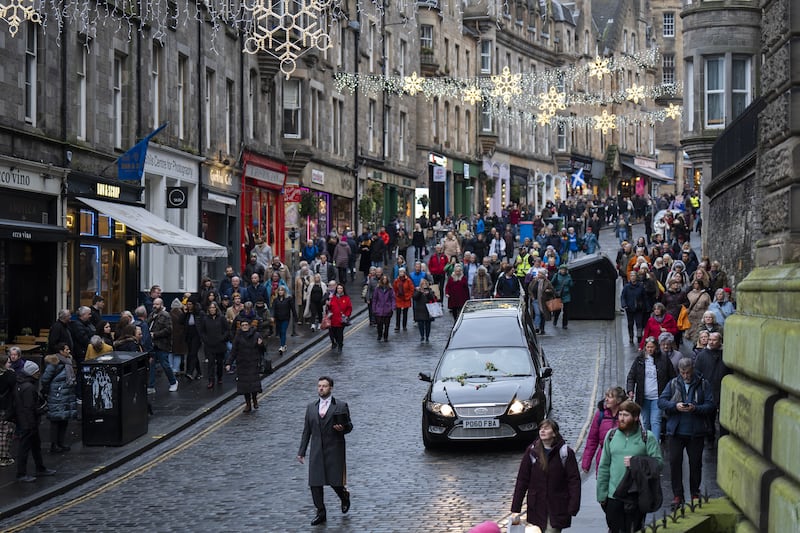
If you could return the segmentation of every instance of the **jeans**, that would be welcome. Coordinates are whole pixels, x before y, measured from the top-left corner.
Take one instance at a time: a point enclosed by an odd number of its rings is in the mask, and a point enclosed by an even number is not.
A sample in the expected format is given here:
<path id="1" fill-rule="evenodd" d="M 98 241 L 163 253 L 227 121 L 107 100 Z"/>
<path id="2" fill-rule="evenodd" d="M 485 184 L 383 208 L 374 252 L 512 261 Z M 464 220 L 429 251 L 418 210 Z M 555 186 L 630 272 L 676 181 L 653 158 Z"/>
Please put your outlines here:
<path id="1" fill-rule="evenodd" d="M 225 352 L 215 353 L 210 353 L 207 349 L 206 354 L 206 366 L 208 382 L 211 383 L 214 381 L 216 373 L 216 379 L 221 383 L 224 373 L 223 365 L 225 356 Z"/>
<path id="2" fill-rule="evenodd" d="M 169 353 L 168 359 L 173 372 L 175 374 L 179 373 L 182 361 L 183 355 L 174 353 Z"/>
<path id="3" fill-rule="evenodd" d="M 540 331 L 544 331 L 544 320 L 539 303 L 537 299 L 533 299 L 531 305 L 534 311 L 534 327 L 540 330 Z"/>
<path id="4" fill-rule="evenodd" d="M 330 330 L 331 332 L 331 337 L 333 341 L 334 345 L 338 345 L 339 347 L 343 347 L 343 337 L 344 327 L 342 326 L 337 327 L 331 326 Z"/>
<path id="5" fill-rule="evenodd" d="M 171 385 L 176 383 L 176 379 L 168 360 L 169 352 L 161 351 L 155 351 L 150 353 L 153 361 L 150 366 L 149 375 L 149 388 L 155 388 L 156 365 L 160 365 L 161 366 L 170 384 Z"/>
<path id="6" fill-rule="evenodd" d="M 389 327 L 391 320 L 391 315 L 386 316 L 376 316 L 378 339 L 388 339 L 388 335 Z"/>
<path id="7" fill-rule="evenodd" d="M 683 459 L 683 451 L 686 449 L 689 461 L 689 478 L 690 496 L 700 494 L 700 486 L 702 470 L 702 454 L 704 445 L 705 435 L 695 436 L 674 435 L 669 438 L 669 455 L 671 482 L 673 495 L 684 498 L 684 491 L 682 471 Z"/>
<path id="8" fill-rule="evenodd" d="M 641 408 L 641 419 L 644 429 L 651 430 L 657 442 L 660 442 L 661 418 L 662 413 L 657 404 L 657 399 L 650 400 L 644 399 Z"/>
<path id="9" fill-rule="evenodd" d="M 419 330 L 421 339 L 428 339 L 430 335 L 431 327 L 431 320 L 418 320 L 417 323 Z"/>
<path id="10" fill-rule="evenodd" d="M 280 342 L 280 346 L 286 346 L 286 339 L 287 329 L 289 325 L 289 320 L 276 320 L 276 324 L 279 336 Z"/>

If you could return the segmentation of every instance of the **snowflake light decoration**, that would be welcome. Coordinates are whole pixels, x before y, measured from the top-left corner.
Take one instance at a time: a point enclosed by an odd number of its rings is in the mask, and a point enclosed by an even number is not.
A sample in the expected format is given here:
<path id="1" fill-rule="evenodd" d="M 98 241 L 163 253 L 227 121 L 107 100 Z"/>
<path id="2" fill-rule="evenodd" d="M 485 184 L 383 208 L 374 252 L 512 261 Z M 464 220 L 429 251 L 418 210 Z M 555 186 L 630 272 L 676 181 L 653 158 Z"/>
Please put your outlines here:
<path id="1" fill-rule="evenodd" d="M 609 59 L 597 56 L 593 63 L 589 64 L 589 77 L 595 77 L 599 80 L 602 80 L 603 76 L 610 73 L 609 64 Z"/>
<path id="2" fill-rule="evenodd" d="M 567 94 L 563 93 L 559 93 L 554 86 L 551 86 L 548 91 L 540 94 L 539 97 L 539 104 L 538 109 L 545 112 L 550 116 L 555 115 L 556 111 L 566 109 L 565 99 Z"/>
<path id="3" fill-rule="evenodd" d="M 413 96 L 422 91 L 425 78 L 418 76 L 416 71 L 414 71 L 411 76 L 406 76 L 404 79 L 404 84 L 403 88 L 409 95 Z"/>
<path id="4" fill-rule="evenodd" d="M 669 118 L 674 120 L 680 117 L 682 110 L 682 106 L 677 106 L 672 103 L 670 103 L 669 107 L 665 111 L 665 115 Z"/>
<path id="5" fill-rule="evenodd" d="M 263 51 L 280 60 L 280 70 L 288 79 L 295 70 L 297 59 L 312 47 L 324 51 L 332 47 L 331 39 L 326 30 L 325 17 L 325 9 L 331 5 L 331 0 L 254 0 L 252 6 L 245 3 L 243 8 L 252 14 L 251 26 L 244 44 L 244 52 L 254 54 Z"/>
<path id="6" fill-rule="evenodd" d="M 9 4 L 4 4 L 0 3 L 0 19 L 4 20 L 9 26 L 9 32 L 12 38 L 17 34 L 20 24 L 26 20 L 36 23 L 41 23 L 41 18 L 39 14 L 35 9 L 33 5 L 33 0 L 29 1 L 31 5 L 25 5 L 29 2 L 26 0 L 10 0 Z"/>
<path id="7" fill-rule="evenodd" d="M 548 124 L 550 124 L 551 120 L 554 115 L 552 115 L 545 113 L 541 113 L 543 114 L 538 114 L 536 117 L 536 123 L 540 126 L 544 126 Z"/>
<path id="8" fill-rule="evenodd" d="M 468 103 L 473 105 L 478 102 L 482 101 L 482 96 L 481 89 L 477 86 L 473 85 L 467 87 L 463 89 L 463 93 L 464 101 Z"/>
<path id="9" fill-rule="evenodd" d="M 595 130 L 601 130 L 603 134 L 607 134 L 609 129 L 616 129 L 616 120 L 617 116 L 614 114 L 608 114 L 607 110 L 603 110 L 602 115 L 596 115 L 592 117 L 595 122 L 594 127 Z"/>
<path id="10" fill-rule="evenodd" d="M 491 96 L 501 98 L 507 106 L 513 96 L 521 94 L 522 90 L 520 86 L 522 75 L 518 73 L 512 74 L 508 66 L 504 67 L 501 75 L 492 75 L 491 80 L 494 85 Z"/>
<path id="11" fill-rule="evenodd" d="M 638 104 L 640 100 L 644 100 L 645 96 L 645 87 L 643 86 L 635 84 L 625 90 L 626 95 L 626 99 L 635 103 L 633 104 Z"/>

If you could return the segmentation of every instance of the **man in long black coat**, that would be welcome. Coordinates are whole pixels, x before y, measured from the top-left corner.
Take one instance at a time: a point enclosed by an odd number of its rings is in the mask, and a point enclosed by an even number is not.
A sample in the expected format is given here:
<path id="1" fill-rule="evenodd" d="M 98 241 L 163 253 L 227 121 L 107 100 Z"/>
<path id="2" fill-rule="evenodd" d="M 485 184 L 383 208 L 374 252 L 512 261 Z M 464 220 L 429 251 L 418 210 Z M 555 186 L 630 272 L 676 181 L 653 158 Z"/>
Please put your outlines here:
<path id="1" fill-rule="evenodd" d="M 332 396 L 333 382 L 331 377 L 323 376 L 319 378 L 317 387 L 319 399 L 307 405 L 304 428 L 297 457 L 300 463 L 304 463 L 307 450 L 310 442 L 311 446 L 309 461 L 309 483 L 313 500 L 317 513 L 310 524 L 317 525 L 326 522 L 326 509 L 324 503 L 323 485 L 330 485 L 341 499 L 341 508 L 343 513 L 347 513 L 350 507 L 350 495 L 346 488 L 346 452 L 344 435 L 353 430 L 347 403 L 342 401 L 337 402 Z"/>

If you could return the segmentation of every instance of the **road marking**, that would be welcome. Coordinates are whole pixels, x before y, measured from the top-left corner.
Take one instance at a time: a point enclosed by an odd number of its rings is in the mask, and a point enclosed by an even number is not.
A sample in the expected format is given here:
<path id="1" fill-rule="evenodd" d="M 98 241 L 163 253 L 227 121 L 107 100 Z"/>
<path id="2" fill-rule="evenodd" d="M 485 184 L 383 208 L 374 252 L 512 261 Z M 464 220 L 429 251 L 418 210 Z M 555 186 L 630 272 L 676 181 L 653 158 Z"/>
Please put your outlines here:
<path id="1" fill-rule="evenodd" d="M 134 469 L 67 503 L 43 512 L 37 516 L 5 530 L 8 533 L 21 531 L 84 502 L 91 500 L 113 488 L 148 471 L 181 452 L 186 450 L 212 434 L 241 415 L 238 407 L 200 432 L 190 437 L 182 443 Z M 271 395 L 286 384 L 291 379 L 310 366 L 331 349 L 321 348 L 305 361 L 271 384 L 258 398 L 263 398 Z M 349 337 L 367 324 L 369 320 L 362 320 L 358 325 L 354 326 L 344 336 Z M 159 438 L 164 436 L 159 434 Z"/>

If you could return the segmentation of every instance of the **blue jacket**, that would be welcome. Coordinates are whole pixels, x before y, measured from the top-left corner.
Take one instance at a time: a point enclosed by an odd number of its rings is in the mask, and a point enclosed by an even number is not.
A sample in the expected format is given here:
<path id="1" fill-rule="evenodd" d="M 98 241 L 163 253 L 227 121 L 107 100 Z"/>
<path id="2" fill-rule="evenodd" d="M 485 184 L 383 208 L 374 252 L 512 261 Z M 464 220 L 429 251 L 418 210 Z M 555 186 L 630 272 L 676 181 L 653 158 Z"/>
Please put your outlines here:
<path id="1" fill-rule="evenodd" d="M 66 365 L 60 361 L 57 355 L 49 355 L 44 358 L 47 365 L 41 380 L 41 387 L 42 393 L 47 395 L 48 403 L 47 419 L 56 421 L 68 420 L 77 418 L 77 381 L 67 385 Z M 78 370 L 77 365 L 73 366 L 77 375 Z"/>
<path id="2" fill-rule="evenodd" d="M 601 248 L 597 238 L 596 234 L 592 233 L 586 233 L 583 238 L 583 243 L 586 248 L 586 254 L 594 254 L 597 248 Z"/>
<path id="3" fill-rule="evenodd" d="M 263 283 L 256 286 L 252 286 L 247 287 L 242 297 L 242 301 L 245 302 L 249 301 L 255 304 L 260 297 L 264 302 L 269 303 L 269 295 L 267 289 Z"/>
<path id="4" fill-rule="evenodd" d="M 419 285 L 421 281 L 421 280 L 426 278 L 426 276 L 425 272 L 420 271 L 418 274 L 416 271 L 413 271 L 408 274 L 409 277 L 412 281 L 415 288 L 420 286 Z"/>
<path id="5" fill-rule="evenodd" d="M 483 234 L 485 230 L 485 223 L 483 219 L 484 218 L 478 218 L 475 225 L 475 233 L 478 234 Z"/>
<path id="6" fill-rule="evenodd" d="M 699 376 L 695 372 L 687 390 L 683 378 L 679 376 L 669 381 L 658 399 L 658 406 L 667 416 L 666 430 L 668 435 L 696 436 L 705 436 L 708 432 L 706 425 L 707 418 L 717 409 L 713 401 L 712 388 L 708 381 Z M 696 405 L 694 411 L 690 412 L 677 411 L 677 403 L 688 403 Z"/>

